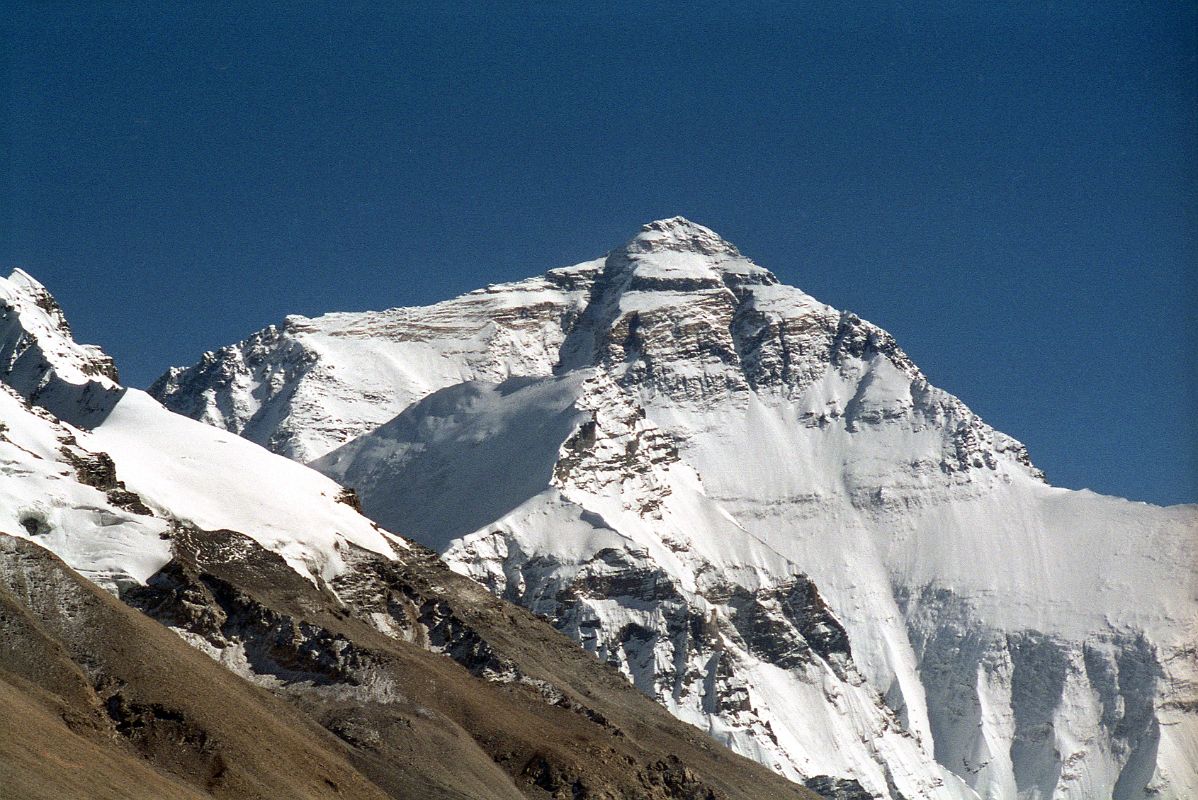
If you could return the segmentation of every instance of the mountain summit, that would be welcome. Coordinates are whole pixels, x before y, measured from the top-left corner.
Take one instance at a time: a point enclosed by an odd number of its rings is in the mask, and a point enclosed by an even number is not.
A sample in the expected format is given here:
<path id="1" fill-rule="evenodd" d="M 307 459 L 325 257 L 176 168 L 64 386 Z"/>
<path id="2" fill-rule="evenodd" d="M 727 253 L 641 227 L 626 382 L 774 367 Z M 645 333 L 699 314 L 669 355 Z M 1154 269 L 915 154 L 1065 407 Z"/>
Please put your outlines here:
<path id="1" fill-rule="evenodd" d="M 628 242 L 623 249 L 627 253 L 647 253 L 667 251 L 690 252 L 713 256 L 721 255 L 739 258 L 740 254 L 736 247 L 711 230 L 680 216 L 654 221 L 643 226 L 640 233 Z"/>
<path id="2" fill-rule="evenodd" d="M 166 406 L 306 463 L 359 493 L 364 514 L 437 550 L 455 570 L 547 619 L 675 715 L 772 769 L 831 797 L 1000 798 L 1186 797 L 1198 794 L 1198 664 L 1193 647 L 1198 617 L 1198 508 L 1163 508 L 1049 486 L 1020 443 L 987 425 L 959 399 L 931 384 L 888 332 L 782 283 L 707 228 L 675 217 L 647 224 L 629 243 L 595 260 L 480 290 L 429 307 L 289 319 L 162 377 L 151 390 Z"/>

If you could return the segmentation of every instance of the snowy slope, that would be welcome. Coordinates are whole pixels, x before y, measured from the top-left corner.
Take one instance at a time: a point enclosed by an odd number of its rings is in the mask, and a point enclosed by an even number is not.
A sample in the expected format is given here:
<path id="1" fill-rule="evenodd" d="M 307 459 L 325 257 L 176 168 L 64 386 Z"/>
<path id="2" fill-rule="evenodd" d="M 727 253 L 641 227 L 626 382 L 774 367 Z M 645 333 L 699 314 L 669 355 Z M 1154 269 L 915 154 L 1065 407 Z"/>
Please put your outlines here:
<path id="1" fill-rule="evenodd" d="M 990 428 L 956 398 L 930 385 L 887 333 L 849 313 L 836 311 L 776 279 L 706 228 L 678 218 L 654 223 L 604 259 L 472 293 L 428 308 L 296 318 L 164 376 L 152 390 L 167 406 L 313 464 L 361 493 L 367 514 L 440 550 L 455 568 L 548 617 L 678 715 L 775 769 L 828 792 L 854 790 L 887 797 L 1187 797 L 1198 793 L 1198 508 L 1162 508 L 1048 486 L 1018 442 Z"/>
<path id="2" fill-rule="evenodd" d="M 113 588 L 127 580 L 142 582 L 169 559 L 168 524 L 185 523 L 209 530 L 234 529 L 279 553 L 302 575 L 329 580 L 344 569 L 338 551 L 344 541 L 387 555 L 400 544 L 339 499 L 341 486 L 294 462 L 270 453 L 238 437 L 169 412 L 145 393 L 120 387 L 110 359 L 94 347 L 76 344 L 58 307 L 43 286 L 19 270 L 0 282 L 0 380 L 0 417 L 5 427 L 0 447 L 10 450 L 10 471 L 4 474 L 6 531 L 25 532 L 87 576 Z M 97 488 L 80 481 L 89 468 Z M 118 479 L 120 493 L 115 506 L 111 496 Z"/>
<path id="3" fill-rule="evenodd" d="M 106 489 L 78 479 L 80 471 L 98 463 L 93 455 L 77 445 L 76 432 L 58 423 L 48 414 L 33 413 L 8 386 L 0 386 L 0 507 L 0 530 L 30 537 L 57 554 L 95 582 L 110 586 L 143 581 L 170 559 L 170 545 L 162 537 L 169 528 L 167 521 L 132 511 L 119 497 L 110 498 Z"/>

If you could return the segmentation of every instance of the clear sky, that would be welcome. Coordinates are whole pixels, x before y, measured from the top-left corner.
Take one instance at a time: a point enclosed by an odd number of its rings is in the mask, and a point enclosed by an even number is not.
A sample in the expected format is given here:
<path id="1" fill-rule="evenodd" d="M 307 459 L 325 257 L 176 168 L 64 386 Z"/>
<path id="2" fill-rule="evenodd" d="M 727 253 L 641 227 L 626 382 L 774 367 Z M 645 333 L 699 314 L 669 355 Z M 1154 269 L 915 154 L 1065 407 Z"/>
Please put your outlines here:
<path id="1" fill-rule="evenodd" d="M 4 91 L 0 171 L 0 268 L 25 267 L 57 294 L 81 338 L 113 353 L 128 383 L 144 387 L 168 365 L 188 363 L 285 315 L 427 303 L 484 285 L 595 257 L 628 239 L 645 220 L 681 214 L 712 227 L 787 282 L 888 328 L 936 384 L 958 395 L 992 424 L 1024 441 L 1052 482 L 1157 502 L 1198 502 L 1198 5 L 1191 2 L 945 2 L 445 4 L 353 3 L 185 4 L 0 2 Z"/>

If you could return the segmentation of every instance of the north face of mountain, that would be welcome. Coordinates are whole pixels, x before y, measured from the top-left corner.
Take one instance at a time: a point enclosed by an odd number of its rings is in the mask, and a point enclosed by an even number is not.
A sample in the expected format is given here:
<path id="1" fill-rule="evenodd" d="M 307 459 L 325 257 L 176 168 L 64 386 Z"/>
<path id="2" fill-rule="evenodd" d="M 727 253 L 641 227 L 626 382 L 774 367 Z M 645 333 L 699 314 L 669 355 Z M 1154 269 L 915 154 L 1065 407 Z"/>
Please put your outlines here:
<path id="1" fill-rule="evenodd" d="M 654 222 L 606 257 L 429 306 L 289 320 L 162 377 L 152 391 L 168 406 L 305 462 L 358 491 L 365 514 L 434 548 L 459 572 L 542 615 L 675 714 L 769 767 L 831 795 L 850 786 L 883 797 L 1186 797 L 1198 792 L 1198 535 L 1198 508 L 1162 508 L 1048 486 L 1020 443 L 985 424 L 957 398 L 931 385 L 887 332 L 785 285 L 705 227 L 677 218 Z"/>

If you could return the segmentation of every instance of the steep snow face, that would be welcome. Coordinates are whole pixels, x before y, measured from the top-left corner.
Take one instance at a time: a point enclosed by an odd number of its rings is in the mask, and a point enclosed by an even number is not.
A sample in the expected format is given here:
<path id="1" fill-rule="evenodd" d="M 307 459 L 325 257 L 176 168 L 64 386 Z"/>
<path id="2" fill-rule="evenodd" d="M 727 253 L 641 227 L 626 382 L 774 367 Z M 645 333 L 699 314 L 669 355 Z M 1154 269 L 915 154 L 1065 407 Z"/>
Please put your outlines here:
<path id="1" fill-rule="evenodd" d="M 986 425 L 958 399 L 932 386 L 885 331 L 784 285 L 706 228 L 677 218 L 648 224 L 635 239 L 603 259 L 423 308 L 295 320 L 164 376 L 152 391 L 168 406 L 262 442 L 361 490 L 365 513 L 440 550 L 456 569 L 544 615 L 673 711 L 741 751 L 826 793 L 859 791 L 885 797 L 1188 797 L 1198 793 L 1198 508 L 1161 508 L 1047 486 L 1019 443 Z"/>
<path id="2" fill-rule="evenodd" d="M 19 534 L 23 531 L 82 573 L 113 589 L 128 581 L 142 582 L 169 559 L 169 528 L 176 523 L 242 532 L 285 558 L 301 575 L 330 580 L 345 569 L 339 552 L 346 542 L 388 555 L 400 540 L 388 536 L 339 498 L 348 499 L 338 484 L 292 461 L 270 453 L 238 437 L 169 412 L 145 393 L 120 387 L 111 360 L 95 347 L 76 345 L 59 308 L 44 287 L 19 270 L 7 279 L 0 279 L 0 389 L 0 450 L 4 450 L 4 531 Z"/>
<path id="3" fill-rule="evenodd" d="M 962 797 L 970 793 L 908 734 L 857 670 L 842 626 L 811 581 L 795 565 L 745 531 L 705 494 L 696 474 L 680 460 L 672 438 L 646 420 L 640 406 L 603 371 L 586 368 L 557 377 L 512 379 L 499 384 L 465 383 L 433 393 L 381 428 L 314 462 L 314 466 L 363 491 L 365 513 L 385 524 L 393 524 L 443 552 L 450 565 L 504 597 L 545 615 L 597 656 L 619 669 L 642 691 L 662 701 L 676 716 L 709 731 L 716 738 L 797 781 L 854 781 L 870 790 L 912 797 Z M 388 463 L 385 475 L 373 465 Z"/>

